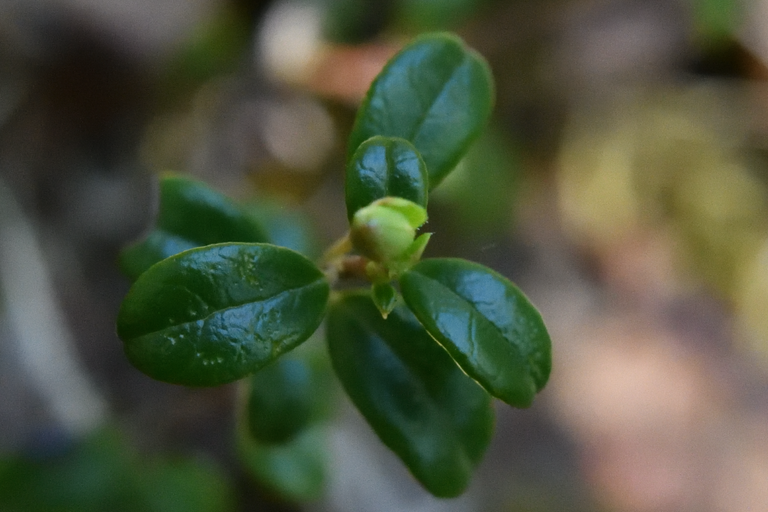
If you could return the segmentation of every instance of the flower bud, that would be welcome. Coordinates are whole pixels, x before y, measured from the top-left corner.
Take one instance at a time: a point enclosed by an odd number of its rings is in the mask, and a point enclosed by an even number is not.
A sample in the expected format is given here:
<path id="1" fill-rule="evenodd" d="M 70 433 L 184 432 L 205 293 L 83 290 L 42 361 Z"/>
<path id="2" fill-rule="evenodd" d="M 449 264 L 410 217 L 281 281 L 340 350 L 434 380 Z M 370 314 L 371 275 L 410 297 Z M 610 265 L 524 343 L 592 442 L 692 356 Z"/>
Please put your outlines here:
<path id="1" fill-rule="evenodd" d="M 404 199 L 387 197 L 376 201 L 356 212 L 352 221 L 350 237 L 354 247 L 362 255 L 374 261 L 385 262 L 396 259 L 406 251 L 414 240 L 416 230 L 426 219 L 426 211 L 418 205 Z"/>

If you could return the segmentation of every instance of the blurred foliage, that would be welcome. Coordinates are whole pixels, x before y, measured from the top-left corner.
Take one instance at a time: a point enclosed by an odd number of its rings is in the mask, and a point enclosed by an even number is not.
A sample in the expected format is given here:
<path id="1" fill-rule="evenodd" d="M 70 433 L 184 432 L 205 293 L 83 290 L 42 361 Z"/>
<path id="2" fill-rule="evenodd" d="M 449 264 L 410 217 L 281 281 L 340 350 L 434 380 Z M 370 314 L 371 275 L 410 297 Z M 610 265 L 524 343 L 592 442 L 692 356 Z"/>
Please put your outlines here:
<path id="1" fill-rule="evenodd" d="M 560 201 L 565 225 L 574 240 L 599 251 L 647 227 L 672 233 L 676 242 L 677 268 L 682 275 L 695 276 L 737 306 L 737 315 L 760 340 L 768 340 L 768 316 L 756 312 L 764 310 L 768 269 L 764 264 L 764 248 L 768 242 L 768 183 L 760 177 L 762 168 L 751 139 L 749 105 L 737 87 L 698 86 L 689 88 L 637 90 L 621 94 L 600 109 L 585 109 L 576 115 L 567 131 L 561 156 Z M 759 352 L 768 351 L 768 342 L 760 341 Z"/>
<path id="2" fill-rule="evenodd" d="M 70 446 L 62 454 L 33 457 L 17 456 L 3 459 L 0 463 L 0 510 L 7 512 L 122 512 L 144 511 L 151 512 L 224 512 L 233 509 L 233 493 L 224 475 L 213 465 L 188 457 L 148 457 L 138 455 L 124 437 L 115 429 L 105 428 Z"/>
<path id="3" fill-rule="evenodd" d="M 521 156 L 511 139 L 497 127 L 491 125 L 471 147 L 468 153 L 459 163 L 457 167 L 431 196 L 432 203 L 445 210 L 450 217 L 452 229 L 456 229 L 457 236 L 471 240 L 488 239 L 504 236 L 511 229 L 514 219 L 514 211 L 518 196 L 518 189 L 521 178 Z M 482 182 L 484 186 L 473 185 Z"/>
<path id="4" fill-rule="evenodd" d="M 285 444 L 269 445 L 256 442 L 242 428 L 237 435 L 237 450 L 239 459 L 248 473 L 266 490 L 282 499 L 299 503 L 317 500 L 324 493 L 327 468 L 327 431 L 323 426 L 315 425 L 305 430 L 294 439 Z"/>
<path id="5" fill-rule="evenodd" d="M 696 0 L 691 3 L 693 11 L 694 22 L 697 35 L 702 43 L 706 45 L 720 44 L 726 39 L 732 38 L 739 25 L 739 19 L 742 14 L 742 3 L 737 0 Z"/>
<path id="6" fill-rule="evenodd" d="M 489 0 L 400 0 L 398 7 L 397 20 L 406 29 L 415 33 L 425 31 L 454 29 L 468 21 Z"/>
<path id="7" fill-rule="evenodd" d="M 251 38 L 252 27 L 249 19 L 233 5 L 221 4 L 217 10 L 201 24 L 170 58 L 169 62 L 165 63 L 160 87 L 161 97 L 166 104 L 174 104 L 186 98 L 202 84 L 214 78 L 235 72 L 242 61 Z"/>
<path id="8" fill-rule="evenodd" d="M 246 202 L 243 206 L 247 213 L 255 218 L 258 223 L 267 233 L 268 239 L 276 245 L 289 248 L 315 259 L 319 254 L 319 247 L 314 226 L 312 226 L 305 214 L 276 197 L 259 196 Z"/>
<path id="9" fill-rule="evenodd" d="M 381 31 L 394 28 L 405 33 L 416 34 L 429 31 L 455 29 L 470 20 L 490 0 L 392 0 L 388 1 L 364 0 L 317 0 L 323 9 L 323 35 L 330 41 L 349 44 L 363 42 Z"/>
<path id="10" fill-rule="evenodd" d="M 318 336 L 314 336 L 275 364 L 265 368 L 242 382 L 244 391 L 241 406 L 245 411 L 240 416 L 235 442 L 236 455 L 242 466 L 255 482 L 278 500 L 299 503 L 317 500 L 325 493 L 330 460 L 328 450 L 328 422 L 335 410 L 338 386 L 332 372 L 329 358 Z M 265 436 L 258 441 L 253 434 L 259 435 L 286 421 L 294 421 L 293 425 L 283 424 L 284 429 L 293 429 L 290 436 Z M 276 413 L 276 408 L 287 406 L 299 406 L 302 411 L 287 418 L 263 417 Z M 280 387 L 296 377 L 303 381 L 300 389 Z M 285 382 L 275 382 L 274 373 L 280 368 L 290 371 L 284 372 Z M 248 421 L 258 421 L 260 432 L 253 432 L 255 425 Z M 252 386 L 261 386 L 261 389 L 246 389 Z"/>
<path id="11" fill-rule="evenodd" d="M 369 0 L 318 0 L 323 9 L 323 33 L 327 39 L 334 42 L 350 44 L 358 43 L 366 40 L 386 26 L 387 21 L 391 16 L 392 2 L 380 2 Z"/>

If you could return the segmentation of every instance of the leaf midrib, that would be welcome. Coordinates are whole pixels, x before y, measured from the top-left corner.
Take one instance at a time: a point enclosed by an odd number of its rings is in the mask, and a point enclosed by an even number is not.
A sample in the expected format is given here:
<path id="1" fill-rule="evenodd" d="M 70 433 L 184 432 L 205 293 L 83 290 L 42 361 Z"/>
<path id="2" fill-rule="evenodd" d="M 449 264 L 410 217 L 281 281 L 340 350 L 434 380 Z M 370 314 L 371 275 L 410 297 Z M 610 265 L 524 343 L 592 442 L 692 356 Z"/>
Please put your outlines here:
<path id="1" fill-rule="evenodd" d="M 416 136 L 420 131 L 424 123 L 432 111 L 438 99 L 442 97 L 445 92 L 447 85 L 451 82 L 458 71 L 461 68 L 466 64 L 468 57 L 465 53 L 461 60 L 453 69 L 448 77 L 441 86 L 437 94 L 434 95 L 426 111 L 421 115 L 408 139 L 412 144 Z"/>
<path id="2" fill-rule="evenodd" d="M 440 281 L 429 276 L 421 272 L 412 269 L 409 273 L 417 274 L 430 282 L 436 283 L 442 288 L 448 291 L 452 296 L 456 297 L 469 307 L 468 308 L 479 316 L 486 322 L 491 325 L 505 343 L 504 346 L 509 347 L 508 351 L 514 350 L 520 358 L 527 373 L 529 378 L 533 379 L 531 374 L 530 363 L 526 355 L 521 352 L 517 345 L 504 335 L 500 328 L 481 312 L 468 300 L 452 290 Z M 536 382 L 534 378 L 534 384 Z"/>
<path id="3" fill-rule="evenodd" d="M 507 345 L 515 349 L 525 363 L 529 377 L 534 381 L 537 390 L 541 390 L 544 386 L 539 384 L 539 376 L 541 373 L 538 366 L 534 361 L 536 356 L 542 352 L 535 346 L 529 347 L 523 342 L 524 348 L 521 348 L 521 343 L 515 341 L 506 335 L 502 329 L 494 322 L 474 306 L 470 301 L 447 286 L 438 280 L 418 271 L 411 271 L 422 276 L 426 279 L 436 283 L 449 292 L 460 299 L 465 303 L 474 311 L 487 321 L 500 335 L 503 339 L 507 341 Z M 522 338 L 529 339 L 525 336 L 519 335 Z M 543 379 L 545 384 L 547 379 Z"/>
<path id="4" fill-rule="evenodd" d="M 527 362 L 527 358 L 510 339 L 505 336 L 500 328 L 480 311 L 467 299 L 450 288 L 442 282 L 423 273 L 416 270 L 411 270 L 409 273 L 417 274 L 428 281 L 435 283 L 468 306 L 469 309 L 493 327 L 496 333 L 497 332 L 501 339 L 507 342 L 505 345 L 513 348 L 519 353 L 521 360 Z M 530 375 L 530 369 L 526 367 L 526 369 Z"/>
<path id="5" fill-rule="evenodd" d="M 175 324 L 173 324 L 163 328 L 133 336 L 132 339 L 137 339 L 143 337 L 162 333 L 168 329 L 186 326 L 197 323 L 201 321 L 205 322 L 214 316 L 230 310 L 239 308 L 245 305 L 250 304 L 262 303 L 279 297 L 288 293 L 307 288 L 313 287 L 324 282 L 325 278 L 322 275 L 315 280 L 303 285 L 286 289 L 278 293 L 262 299 L 245 301 L 235 304 L 214 311 L 204 317 Z M 199 294 L 194 294 L 199 298 Z"/>

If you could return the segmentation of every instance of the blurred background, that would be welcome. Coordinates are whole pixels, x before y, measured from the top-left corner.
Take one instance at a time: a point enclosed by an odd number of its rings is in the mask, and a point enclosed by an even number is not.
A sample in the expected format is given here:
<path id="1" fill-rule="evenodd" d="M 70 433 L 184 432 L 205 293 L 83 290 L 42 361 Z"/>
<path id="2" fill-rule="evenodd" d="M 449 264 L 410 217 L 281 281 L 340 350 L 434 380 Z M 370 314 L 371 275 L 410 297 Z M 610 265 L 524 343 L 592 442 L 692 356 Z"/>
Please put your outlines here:
<path id="1" fill-rule="evenodd" d="M 767 0 L 0 0 L 0 511 L 214 511 L 743 512 L 768 510 L 768 9 Z M 516 281 L 539 307 L 553 337 L 554 364 L 551 382 L 528 411 L 497 404 L 497 434 L 466 495 L 453 501 L 430 498 L 381 444 L 331 380 L 317 392 L 335 398 L 336 411 L 299 449 L 244 452 L 235 440 L 237 388 L 190 389 L 154 382 L 129 366 L 113 328 L 116 313 L 130 282 L 116 268 L 118 251 L 150 228 L 156 206 L 155 175 L 166 170 L 187 173 L 253 206 L 280 242 L 313 255 L 344 232 L 343 175 L 345 144 L 356 107 L 382 64 L 412 37 L 429 30 L 454 30 L 489 60 L 498 86 L 494 118 L 466 158 L 430 199 L 432 241 L 427 254 L 465 257 L 489 265 Z M 322 337 L 307 342 L 322 350 Z"/>

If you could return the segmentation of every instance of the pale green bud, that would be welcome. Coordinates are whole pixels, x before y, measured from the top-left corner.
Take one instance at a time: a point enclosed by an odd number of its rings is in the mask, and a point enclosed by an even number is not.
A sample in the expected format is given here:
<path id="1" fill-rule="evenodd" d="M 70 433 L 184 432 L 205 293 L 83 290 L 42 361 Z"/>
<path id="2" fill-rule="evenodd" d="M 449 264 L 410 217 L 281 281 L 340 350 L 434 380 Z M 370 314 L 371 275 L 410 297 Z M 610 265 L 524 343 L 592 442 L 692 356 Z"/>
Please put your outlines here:
<path id="1" fill-rule="evenodd" d="M 350 237 L 354 247 L 360 254 L 374 261 L 381 262 L 386 262 L 394 260 L 401 256 L 411 245 L 414 240 L 416 229 L 426 221 L 426 211 L 421 206 L 401 198 L 387 197 L 376 201 L 357 211 L 353 217 L 351 228 Z"/>
<path id="2" fill-rule="evenodd" d="M 426 209 L 418 204 L 400 197 L 385 197 L 371 203 L 371 205 L 379 205 L 390 209 L 396 211 L 405 216 L 409 223 L 414 228 L 420 228 L 427 220 L 427 214 Z"/>

